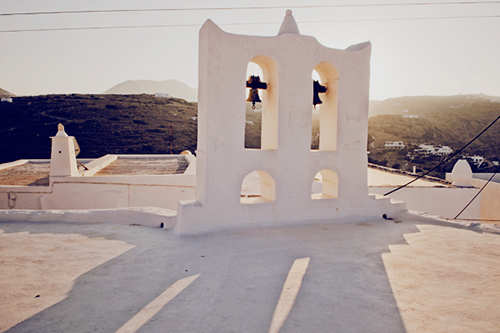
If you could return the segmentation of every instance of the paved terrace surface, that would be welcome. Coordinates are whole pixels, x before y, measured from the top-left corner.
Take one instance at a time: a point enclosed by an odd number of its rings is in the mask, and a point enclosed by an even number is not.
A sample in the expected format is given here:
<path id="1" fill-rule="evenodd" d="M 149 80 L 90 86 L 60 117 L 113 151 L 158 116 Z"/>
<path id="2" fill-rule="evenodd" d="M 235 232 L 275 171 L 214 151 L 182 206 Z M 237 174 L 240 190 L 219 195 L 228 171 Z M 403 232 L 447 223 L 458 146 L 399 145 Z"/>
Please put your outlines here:
<path id="1" fill-rule="evenodd" d="M 93 176 L 126 175 L 151 175 L 174 174 L 183 174 L 189 165 L 189 163 L 185 157 L 181 156 L 172 158 L 118 158 Z M 41 163 L 27 162 L 27 163 L 0 170 L 0 185 L 19 186 L 49 186 L 50 162 Z"/>
<path id="2" fill-rule="evenodd" d="M 17 332 L 337 332 L 497 332 L 500 325 L 500 265 L 500 229 L 496 226 L 469 226 L 403 213 L 392 220 L 361 221 L 339 224 L 324 223 L 302 226 L 250 229 L 192 237 L 177 237 L 169 230 L 135 225 L 30 223 L 0 223 L 0 331 Z"/>
<path id="3" fill-rule="evenodd" d="M 121 175 L 150 175 L 173 174 L 182 174 L 186 170 L 190 163 L 182 156 L 181 157 L 165 158 L 119 158 L 103 169 L 93 176 Z"/>
<path id="4" fill-rule="evenodd" d="M 31 163 L 30 162 L 1 170 L 0 171 L 0 185 L 21 186 L 49 186 L 50 162 L 44 163 Z"/>

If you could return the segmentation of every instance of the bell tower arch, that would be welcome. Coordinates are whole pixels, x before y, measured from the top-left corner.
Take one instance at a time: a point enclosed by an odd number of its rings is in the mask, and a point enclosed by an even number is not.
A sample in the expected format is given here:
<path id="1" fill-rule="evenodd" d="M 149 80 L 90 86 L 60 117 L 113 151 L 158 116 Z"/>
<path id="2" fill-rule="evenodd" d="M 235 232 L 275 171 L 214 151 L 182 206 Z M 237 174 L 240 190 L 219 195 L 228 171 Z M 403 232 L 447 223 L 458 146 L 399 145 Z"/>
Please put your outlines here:
<path id="1" fill-rule="evenodd" d="M 237 227 L 287 224 L 318 220 L 339 221 L 348 216 L 378 216 L 396 210 L 388 201 L 377 201 L 369 197 L 367 183 L 367 142 L 370 42 L 361 43 L 342 50 L 324 47 L 314 37 L 301 35 L 291 12 L 287 12 L 277 36 L 271 37 L 249 36 L 226 33 L 210 20 L 206 21 L 200 31 L 199 60 L 197 172 L 197 200 L 179 203 L 176 228 L 178 234 L 195 234 Z M 255 63 L 263 69 L 261 81 L 266 83 L 266 88 L 259 91 L 262 101 L 262 124 L 261 149 L 245 149 L 246 73 L 249 62 Z M 326 89 L 321 107 L 326 113 L 320 115 L 321 137 L 319 150 L 311 150 L 312 107 L 313 93 L 311 75 L 315 69 Z M 242 180 L 256 170 L 261 189 L 260 197 L 242 197 Z M 315 200 L 311 195 L 311 182 L 321 169 L 323 190 L 317 195 L 328 200 Z M 250 201 L 257 204 L 244 204 Z"/>
<path id="2" fill-rule="evenodd" d="M 258 77 L 258 81 L 262 83 L 260 86 L 264 89 L 256 89 L 255 92 L 260 99 L 261 107 L 260 111 L 261 113 L 261 149 L 266 150 L 274 150 L 278 149 L 278 102 L 279 98 L 278 94 L 279 90 L 279 75 L 278 66 L 275 60 L 269 56 L 259 55 L 252 58 L 250 62 L 259 66 L 262 71 L 262 77 Z M 249 76 L 247 83 L 247 87 L 249 87 L 249 81 L 256 77 L 254 76 Z M 247 101 L 251 98 L 252 90 L 251 88 Z"/>

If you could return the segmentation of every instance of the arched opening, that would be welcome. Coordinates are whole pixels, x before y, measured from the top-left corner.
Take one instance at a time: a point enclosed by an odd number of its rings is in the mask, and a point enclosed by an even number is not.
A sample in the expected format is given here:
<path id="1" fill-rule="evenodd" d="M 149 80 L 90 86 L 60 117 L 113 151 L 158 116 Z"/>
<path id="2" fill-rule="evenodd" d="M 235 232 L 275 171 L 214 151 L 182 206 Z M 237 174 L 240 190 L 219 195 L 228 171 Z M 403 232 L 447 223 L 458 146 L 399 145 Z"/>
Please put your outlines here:
<path id="1" fill-rule="evenodd" d="M 318 150 L 319 148 L 319 138 L 320 134 L 319 129 L 319 111 L 321 107 L 321 103 L 317 105 L 313 105 L 312 110 L 312 124 L 311 145 L 311 149 L 314 150 Z M 313 82 L 317 81 L 321 83 L 321 79 L 319 75 L 316 70 L 313 70 L 312 75 Z"/>
<path id="2" fill-rule="evenodd" d="M 252 107 L 252 102 L 247 100 L 246 105 L 245 128 L 245 140 L 244 147 L 252 149 L 261 149 L 262 110 L 262 103 L 258 102 Z M 263 79 L 263 73 L 261 68 L 256 64 L 252 62 L 249 62 L 247 68 L 247 73 L 246 77 L 247 79 L 252 76 L 257 76 Z M 246 96 L 250 97 L 250 89 L 247 85 L 246 92 Z M 258 88 L 258 95 L 262 97 L 263 91 Z"/>
<path id="3" fill-rule="evenodd" d="M 246 175 L 242 182 L 240 200 L 241 204 L 253 204 L 270 202 L 275 201 L 276 197 L 276 188 L 274 180 L 267 172 L 261 170 L 257 170 Z"/>
<path id="4" fill-rule="evenodd" d="M 338 198 L 338 188 L 339 184 L 338 177 L 337 173 L 330 169 L 324 169 L 317 173 L 313 181 L 311 191 L 311 199 L 333 199 Z"/>
<path id="5" fill-rule="evenodd" d="M 244 148 L 253 149 L 274 150 L 278 148 L 278 67 L 276 61 L 269 57 L 265 56 L 255 56 L 249 63 L 247 67 L 247 75 L 245 82 L 253 81 L 248 78 L 258 76 L 262 85 L 259 86 L 253 94 L 258 94 L 258 98 L 261 102 L 256 101 L 254 106 L 252 102 L 247 101 L 246 106 L 245 131 L 245 137 Z M 250 99 L 251 89 L 247 87 L 245 99 Z"/>
<path id="6" fill-rule="evenodd" d="M 312 76 L 314 81 L 318 81 L 319 85 L 326 88 L 326 92 L 319 92 L 318 96 L 322 103 L 316 105 L 312 113 L 312 134 L 311 149 L 323 151 L 337 151 L 337 121 L 338 99 L 339 75 L 338 71 L 334 66 L 327 62 L 321 62 L 314 68 Z M 315 98 L 314 93 L 314 82 L 313 85 L 313 98 Z"/>

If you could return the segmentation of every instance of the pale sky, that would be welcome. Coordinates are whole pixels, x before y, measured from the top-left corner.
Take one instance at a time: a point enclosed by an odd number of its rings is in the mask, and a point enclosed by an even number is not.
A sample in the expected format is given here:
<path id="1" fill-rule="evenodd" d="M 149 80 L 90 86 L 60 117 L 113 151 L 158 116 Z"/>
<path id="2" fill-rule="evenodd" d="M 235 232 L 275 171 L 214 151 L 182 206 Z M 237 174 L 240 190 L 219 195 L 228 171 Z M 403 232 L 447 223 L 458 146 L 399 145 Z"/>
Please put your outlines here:
<path id="1" fill-rule="evenodd" d="M 460 2 L 447 0 L 328 0 L 294 1 L 260 0 L 245 1 L 211 0 L 156 1 L 104 0 L 71 1 L 66 0 L 0 0 L 0 14 L 10 13 L 73 10 L 230 7 L 280 6 L 291 7 L 301 34 L 313 36 L 326 47 L 341 49 L 365 41 L 372 42 L 370 98 L 379 100 L 391 97 L 429 95 L 448 95 L 478 93 L 500 96 L 500 1 L 470 5 L 436 5 L 323 8 L 292 8 L 298 6 L 382 4 Z M 175 11 L 12 16 L 0 16 L 0 31 L 11 30 L 82 27 L 161 25 L 194 25 L 158 28 L 0 33 L 0 87 L 17 95 L 34 95 L 64 93 L 101 93 L 122 81 L 143 79 L 160 80 L 177 79 L 197 89 L 198 32 L 205 20 L 210 18 L 224 30 L 231 33 L 268 36 L 276 35 L 287 8 L 273 9 Z M 393 20 L 403 18 L 444 17 L 459 17 L 464 16 L 498 16 L 486 18 L 465 18 L 430 20 Z M 337 22 L 346 20 L 370 20 L 364 21 Z M 272 24 L 257 24 L 260 22 L 275 22 Z M 229 25 L 232 23 L 248 23 L 243 25 Z M 370 19 L 387 19 L 374 21 Z"/>

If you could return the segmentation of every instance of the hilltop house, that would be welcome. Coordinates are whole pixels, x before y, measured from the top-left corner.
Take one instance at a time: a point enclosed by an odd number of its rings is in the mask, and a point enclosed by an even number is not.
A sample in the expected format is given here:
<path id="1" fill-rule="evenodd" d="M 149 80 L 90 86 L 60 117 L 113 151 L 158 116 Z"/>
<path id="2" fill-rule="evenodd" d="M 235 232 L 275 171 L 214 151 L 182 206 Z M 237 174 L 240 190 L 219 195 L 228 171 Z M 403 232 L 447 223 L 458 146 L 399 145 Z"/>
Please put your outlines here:
<path id="1" fill-rule="evenodd" d="M 422 154 L 429 155 L 439 155 L 441 156 L 450 154 L 454 151 L 448 146 L 438 146 L 430 145 L 420 144 L 418 149 L 415 149 L 415 152 Z"/>
<path id="2" fill-rule="evenodd" d="M 473 156 L 462 156 L 463 159 L 468 160 L 466 161 L 478 168 L 481 166 L 484 161 L 484 158 L 481 156 L 475 155 Z"/>
<path id="3" fill-rule="evenodd" d="M 162 98 L 170 98 L 170 95 L 167 93 L 155 93 L 155 97 Z"/>
<path id="4" fill-rule="evenodd" d="M 405 148 L 405 146 L 402 141 L 387 141 L 384 146 L 386 150 L 387 149 L 401 149 Z"/>

